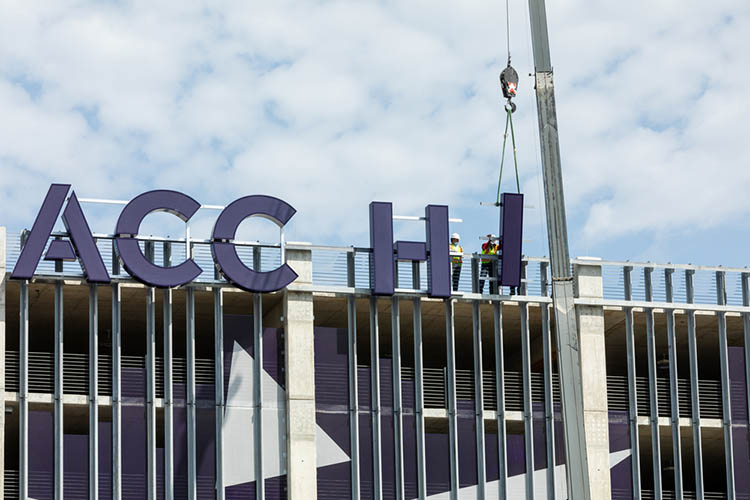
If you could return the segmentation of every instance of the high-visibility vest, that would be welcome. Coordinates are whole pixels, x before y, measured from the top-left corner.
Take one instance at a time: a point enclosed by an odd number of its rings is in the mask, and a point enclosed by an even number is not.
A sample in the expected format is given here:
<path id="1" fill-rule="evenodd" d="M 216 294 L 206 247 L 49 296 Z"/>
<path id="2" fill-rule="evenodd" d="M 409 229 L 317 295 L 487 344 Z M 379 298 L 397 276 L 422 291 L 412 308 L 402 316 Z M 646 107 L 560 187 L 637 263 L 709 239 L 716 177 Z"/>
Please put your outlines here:
<path id="1" fill-rule="evenodd" d="M 482 245 L 482 255 L 496 255 L 498 251 L 499 246 L 493 243 L 489 241 Z M 482 263 L 488 263 L 493 261 L 489 259 L 482 259 Z"/>
<path id="2" fill-rule="evenodd" d="M 450 246 L 450 252 L 457 252 L 462 254 L 463 250 L 461 246 L 457 244 L 455 245 L 451 243 Z M 458 255 L 452 255 L 451 258 L 452 262 L 455 263 L 461 264 L 462 262 L 462 256 Z"/>

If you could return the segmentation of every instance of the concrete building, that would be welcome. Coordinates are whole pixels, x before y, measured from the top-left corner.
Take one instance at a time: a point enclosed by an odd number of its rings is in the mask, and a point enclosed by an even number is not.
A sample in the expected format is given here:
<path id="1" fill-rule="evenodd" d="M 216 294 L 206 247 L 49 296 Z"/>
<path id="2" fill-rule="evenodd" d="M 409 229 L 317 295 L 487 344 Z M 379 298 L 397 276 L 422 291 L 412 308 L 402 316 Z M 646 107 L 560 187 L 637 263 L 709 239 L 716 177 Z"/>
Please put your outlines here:
<path id="1" fill-rule="evenodd" d="M 3 472 L 0 485 L 4 498 L 263 498 L 324 499 L 347 498 L 567 498 L 555 344 L 547 260 L 524 258 L 524 282 L 519 295 L 478 293 L 477 256 L 466 254 L 459 289 L 449 300 L 428 297 L 426 264 L 399 263 L 394 297 L 376 297 L 370 291 L 369 249 L 284 243 L 283 253 L 278 245 L 238 244 L 239 257 L 254 270 L 274 269 L 284 259 L 300 277 L 281 291 L 260 294 L 237 289 L 215 273 L 206 241 L 143 239 L 141 249 L 156 264 L 183 261 L 187 247 L 204 272 L 187 286 L 159 290 L 134 281 L 112 257 L 112 236 L 97 236 L 97 245 L 113 281 L 105 286 L 87 282 L 78 263 L 42 261 L 31 280 L 9 279 L 21 251 L 20 233 L 0 234 L 0 396 L 4 401 L 0 434 Z M 750 435 L 748 427 L 749 270 L 607 261 L 581 257 L 574 262 L 589 468 L 595 498 L 750 498 Z"/>

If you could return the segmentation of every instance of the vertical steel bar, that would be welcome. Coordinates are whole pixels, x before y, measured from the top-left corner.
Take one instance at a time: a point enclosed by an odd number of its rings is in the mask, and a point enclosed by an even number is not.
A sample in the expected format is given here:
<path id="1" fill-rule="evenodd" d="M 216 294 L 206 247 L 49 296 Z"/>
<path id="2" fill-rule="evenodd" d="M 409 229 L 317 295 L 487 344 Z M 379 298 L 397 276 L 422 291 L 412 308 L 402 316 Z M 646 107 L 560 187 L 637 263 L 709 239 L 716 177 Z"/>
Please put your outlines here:
<path id="1" fill-rule="evenodd" d="M 63 484 L 64 464 L 63 460 L 64 452 L 64 444 L 63 371 L 64 341 L 63 300 L 63 281 L 58 279 L 55 283 L 54 310 L 54 334 L 55 338 L 54 355 L 54 428 L 54 480 L 55 500 L 62 500 L 64 495 Z"/>
<path id="2" fill-rule="evenodd" d="M 116 248 L 116 240 L 114 237 L 112 240 L 112 248 L 111 252 L 112 260 L 111 264 L 112 268 L 112 276 L 116 276 L 120 274 L 120 263 Z"/>
<path id="3" fill-rule="evenodd" d="M 173 334 L 172 301 L 173 294 L 171 289 L 164 289 L 163 294 L 163 364 L 164 406 L 164 466 L 165 500 L 174 500 L 174 424 L 173 375 Z"/>
<path id="4" fill-rule="evenodd" d="M 449 453 L 450 475 L 450 500 L 458 500 L 459 491 L 458 459 L 459 461 L 458 447 L 457 410 L 456 379 L 455 348 L 454 303 L 452 299 L 445 300 L 446 322 L 446 343 L 447 379 L 446 383 L 447 389 L 447 405 L 449 432 Z"/>
<path id="5" fill-rule="evenodd" d="M 112 496 L 113 500 L 121 500 L 122 496 L 122 429 L 121 406 L 121 343 L 122 339 L 121 332 L 121 292 L 119 283 L 112 283 L 112 290 Z"/>
<path id="6" fill-rule="evenodd" d="M 89 499 L 98 500 L 98 474 L 99 470 L 98 449 L 98 297 L 96 284 L 89 284 L 89 291 L 89 441 Z"/>
<path id="7" fill-rule="evenodd" d="M 547 469 L 547 498 L 552 500 L 556 499 L 555 464 L 555 444 L 553 382 L 552 345 L 552 338 L 549 317 L 549 304 L 540 303 L 543 350 L 543 366 L 544 386 L 546 445 Z M 542 296 L 548 296 L 548 262 L 540 262 L 541 290 Z"/>
<path id="8" fill-rule="evenodd" d="M 19 492 L 20 498 L 28 498 L 28 383 L 28 366 L 29 344 L 28 340 L 29 324 L 28 281 L 20 281 L 20 295 L 19 304 L 20 308 L 19 329 L 19 409 Z"/>
<path id="9" fill-rule="evenodd" d="M 376 296 L 370 296 L 370 329 L 371 399 L 372 437 L 373 481 L 373 499 L 378 500 L 383 499 L 382 482 L 381 421 L 380 388 L 379 335 L 378 305 Z"/>
<path id="10" fill-rule="evenodd" d="M 728 354 L 728 346 L 726 326 L 726 313 L 720 310 L 716 315 L 718 320 L 720 364 L 722 388 L 723 423 L 727 490 L 727 499 L 732 500 L 736 498 L 734 479 L 734 449 L 732 433 L 731 383 L 729 375 Z M 718 305 L 726 305 L 726 295 L 725 272 L 719 270 L 716 274 L 717 300 Z"/>
<path id="11" fill-rule="evenodd" d="M 424 407 L 424 376 L 421 299 L 415 298 L 413 303 L 414 353 L 415 375 L 415 414 L 416 434 L 417 476 L 417 492 L 419 500 L 424 500 L 427 496 L 426 473 L 426 455 L 425 432 Z"/>
<path id="12" fill-rule="evenodd" d="M 149 500 L 155 500 L 157 495 L 156 488 L 156 470 L 157 466 L 156 459 L 156 408 L 155 404 L 156 392 L 155 354 L 156 344 L 156 327 L 155 322 L 156 314 L 155 310 L 156 304 L 155 289 L 150 287 L 146 289 L 146 407 L 147 433 L 147 488 Z M 153 244 L 151 248 L 153 253 Z"/>
<path id="13" fill-rule="evenodd" d="M 400 334 L 400 305 L 399 298 L 395 296 L 392 299 L 392 312 L 391 316 L 392 322 L 392 373 L 393 405 L 394 433 L 394 474 L 395 496 L 396 500 L 403 500 L 405 495 L 404 487 L 403 444 L 403 408 L 401 384 L 401 357 Z"/>
<path id="14" fill-rule="evenodd" d="M 495 363 L 496 397 L 497 403 L 496 416 L 498 432 L 497 436 L 498 442 L 499 485 L 498 490 L 498 496 L 499 500 L 504 500 L 508 499 L 507 485 L 507 452 L 506 429 L 505 400 L 504 375 L 504 353 L 503 338 L 502 315 L 502 302 L 498 301 L 493 301 L 493 318 L 495 349 Z"/>
<path id="15" fill-rule="evenodd" d="M 186 287 L 186 369 L 187 373 L 186 396 L 187 442 L 187 473 L 188 477 L 187 492 L 188 500 L 197 500 L 197 480 L 196 457 L 197 446 L 196 441 L 196 406 L 195 383 L 195 305 L 194 288 Z"/>
<path id="16" fill-rule="evenodd" d="M 163 388 L 164 406 L 163 410 L 164 418 L 164 470 L 165 500 L 174 500 L 174 447 L 173 386 L 173 333 L 172 310 L 172 290 L 168 288 L 163 291 Z M 170 267 L 172 262 L 171 255 L 171 242 L 163 242 L 163 267 Z"/>
<path id="17" fill-rule="evenodd" d="M 675 327 L 675 314 L 674 309 L 667 309 L 665 312 L 667 320 L 667 334 L 669 362 L 671 425 L 673 449 L 674 481 L 674 490 L 676 498 L 683 498 L 683 488 L 680 427 L 679 422 L 679 399 L 677 356 L 677 351 Z M 664 270 L 665 274 L 666 299 L 668 303 L 673 303 L 673 277 L 674 269 L 668 269 Z"/>
<path id="18" fill-rule="evenodd" d="M 360 499 L 360 475 L 359 426 L 358 383 L 358 370 L 356 300 L 354 295 L 347 295 L 348 366 L 349 398 L 350 436 L 351 460 L 350 468 L 351 476 L 351 499 Z M 347 286 L 351 288 L 355 287 L 354 253 L 350 251 L 347 255 Z"/>
<path id="19" fill-rule="evenodd" d="M 648 363 L 648 369 L 650 404 L 650 421 L 652 448 L 654 492 L 654 500 L 662 500 L 661 456 L 659 426 L 658 419 L 659 414 L 658 409 L 658 400 L 655 339 L 654 316 L 653 308 L 646 308 L 644 312 L 646 316 L 646 328 Z M 653 299 L 652 276 L 653 268 L 646 267 L 644 270 L 644 276 L 646 301 L 651 302 Z"/>
<path id="20" fill-rule="evenodd" d="M 633 496 L 634 500 L 641 500 L 640 452 L 638 418 L 637 388 L 636 377 L 636 358 L 633 307 L 625 307 L 625 334 L 627 361 L 628 393 L 628 410 L 629 432 L 631 451 L 631 469 Z M 627 302 L 632 301 L 632 266 L 625 266 L 623 270 L 624 288 L 624 297 Z"/>
<path id="21" fill-rule="evenodd" d="M 216 500 L 224 500 L 225 496 L 224 465 L 224 435 L 223 430 L 225 406 L 224 379 L 223 301 L 223 292 L 221 287 L 216 287 L 213 289 L 214 307 L 214 333 L 215 343 L 214 347 L 215 367 L 215 399 L 216 406 L 215 410 L 216 420 L 215 429 L 216 439 L 215 455 L 216 465 L 215 469 L 216 475 Z"/>
<path id="22" fill-rule="evenodd" d="M 254 443 L 256 488 L 256 494 L 255 498 L 258 500 L 264 500 L 265 496 L 265 480 L 263 458 L 264 454 L 263 435 L 263 426 L 264 418 L 263 411 L 264 407 L 263 402 L 263 337 L 262 306 L 262 295 L 256 292 L 253 296 L 254 342 L 254 373 L 253 384 L 254 388 L 255 416 L 254 427 L 255 439 Z"/>
<path id="23" fill-rule="evenodd" d="M 486 479 L 485 438 L 485 431 L 483 415 L 484 407 L 482 344 L 481 315 L 480 304 L 479 300 L 472 300 L 474 372 L 475 411 L 476 441 L 476 452 L 477 474 L 478 481 L 477 490 L 477 494 L 479 498 L 485 498 Z"/>
<path id="24" fill-rule="evenodd" d="M 528 319 L 528 306 L 526 302 L 519 303 L 520 315 L 522 360 L 523 407 L 525 452 L 526 480 L 526 499 L 533 500 L 535 496 L 534 487 L 534 462 L 533 423 L 533 412 L 531 388 L 531 373 L 530 350 L 529 328 Z"/>
<path id="25" fill-rule="evenodd" d="M 703 474 L 703 461 L 701 427 L 699 385 L 699 369 L 697 351 L 698 353 L 695 314 L 695 310 L 688 310 L 688 340 L 690 371 L 691 403 L 691 416 L 693 443 L 696 493 L 696 500 L 703 500 L 705 493 Z M 686 299 L 689 304 L 694 303 L 694 270 L 689 269 L 685 271 L 686 293 Z"/>

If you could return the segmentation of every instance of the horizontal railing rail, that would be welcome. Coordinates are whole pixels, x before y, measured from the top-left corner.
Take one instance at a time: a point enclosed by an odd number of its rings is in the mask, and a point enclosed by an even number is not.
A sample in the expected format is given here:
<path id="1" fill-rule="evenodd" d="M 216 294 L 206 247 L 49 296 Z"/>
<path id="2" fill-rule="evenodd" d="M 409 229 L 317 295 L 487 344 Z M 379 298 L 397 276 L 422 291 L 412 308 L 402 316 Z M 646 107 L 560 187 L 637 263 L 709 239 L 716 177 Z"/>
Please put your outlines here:
<path id="1" fill-rule="evenodd" d="M 582 258 L 571 260 L 571 272 L 578 265 L 601 265 L 603 282 L 603 299 L 623 304 L 646 301 L 646 273 L 651 274 L 653 292 L 651 301 L 661 304 L 672 301 L 676 306 L 690 302 L 688 295 L 688 281 L 692 281 L 694 293 L 691 303 L 718 305 L 717 275 L 723 274 L 726 284 L 726 307 L 743 307 L 742 280 L 750 280 L 750 268 L 619 261 L 607 261 Z M 371 287 L 370 249 L 365 247 L 312 245 L 288 242 L 283 245 L 244 241 L 237 241 L 236 246 L 241 260 L 252 269 L 266 271 L 279 267 L 286 250 L 302 249 L 311 250 L 313 265 L 313 287 L 367 290 Z M 165 248 L 169 249 L 172 264 L 182 262 L 189 253 L 203 271 L 195 282 L 207 284 L 226 284 L 222 277 L 216 274 L 209 239 L 168 238 L 140 235 L 136 237 L 145 254 L 153 256 L 153 262 L 164 265 Z M 458 293 L 490 293 L 490 283 L 497 280 L 497 275 L 483 276 L 481 263 L 488 260 L 496 263 L 502 256 L 493 256 L 476 253 L 452 254 L 452 258 L 461 255 L 463 263 L 458 280 Z M 524 257 L 525 278 L 523 282 L 527 295 L 534 297 L 549 296 L 551 279 L 547 258 Z M 419 282 L 415 284 L 412 262 L 397 262 L 396 288 L 428 292 L 428 266 L 426 262 L 419 263 Z M 119 279 L 131 279 L 126 271 L 121 268 L 114 250 L 114 235 L 94 233 L 95 240 L 110 275 Z M 62 277 L 83 277 L 81 266 L 76 262 L 57 263 L 41 259 L 36 274 L 47 278 Z M 12 270 L 20 254 L 25 233 L 21 231 L 9 231 L 6 243 L 6 271 Z M 253 265 L 255 252 L 260 254 L 260 266 Z M 668 297 L 667 275 L 670 275 L 672 295 Z M 61 232 L 52 234 L 51 239 L 67 236 Z M 500 290 L 500 295 L 512 292 L 506 287 Z M 485 281 L 484 290 L 477 290 L 481 281 Z M 630 281 L 630 298 L 625 282 Z"/>

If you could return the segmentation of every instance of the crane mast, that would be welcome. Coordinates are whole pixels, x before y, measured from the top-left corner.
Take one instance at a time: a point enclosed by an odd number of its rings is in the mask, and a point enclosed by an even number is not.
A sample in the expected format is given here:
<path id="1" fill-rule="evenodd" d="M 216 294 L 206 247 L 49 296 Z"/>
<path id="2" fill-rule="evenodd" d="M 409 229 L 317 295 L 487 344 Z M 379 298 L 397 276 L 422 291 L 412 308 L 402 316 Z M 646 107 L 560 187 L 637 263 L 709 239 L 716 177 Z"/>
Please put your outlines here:
<path id="1" fill-rule="evenodd" d="M 555 314 L 563 420 L 565 437 L 567 485 L 570 499 L 591 500 L 584 420 L 581 365 L 577 321 L 574 302 L 573 278 L 571 274 L 562 178 L 552 66 L 550 56 L 545 4 L 545 0 L 529 0 L 529 6 L 535 73 L 535 80 L 546 212 L 546 217 L 552 279 L 552 297 Z"/>

